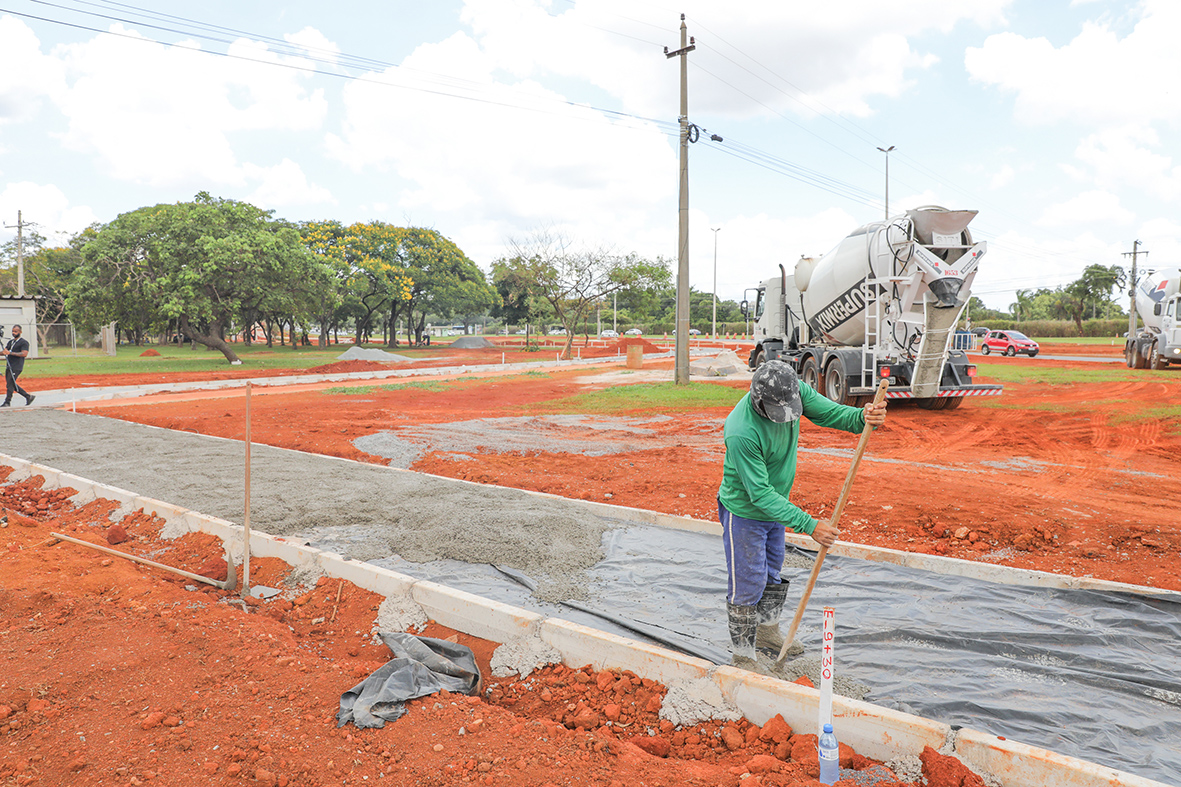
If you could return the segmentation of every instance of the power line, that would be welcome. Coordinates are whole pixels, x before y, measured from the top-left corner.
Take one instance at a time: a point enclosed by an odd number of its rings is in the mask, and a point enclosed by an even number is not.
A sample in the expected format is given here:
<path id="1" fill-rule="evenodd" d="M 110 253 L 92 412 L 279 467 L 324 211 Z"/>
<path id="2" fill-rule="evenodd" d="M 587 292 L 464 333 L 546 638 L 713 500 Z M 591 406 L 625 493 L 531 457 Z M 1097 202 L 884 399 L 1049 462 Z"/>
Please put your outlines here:
<path id="1" fill-rule="evenodd" d="M 458 92 L 390 82 L 368 76 L 329 71 L 299 64 L 248 57 L 243 55 L 206 49 L 188 49 L 193 53 L 215 56 L 269 66 L 380 86 L 460 99 L 490 105 L 582 120 L 598 120 L 582 114 L 576 115 L 538 106 L 529 106 Z M 143 36 L 120 33 L 71 22 L 0 8 L 1 12 L 28 19 L 142 43 L 166 46 L 179 46 Z M 655 125 L 666 134 L 676 134 L 676 123 L 559 99 L 552 99 L 554 108 L 561 106 L 581 110 L 589 110 L 622 120 L 634 120 Z M 200 36 L 205 40 L 220 43 L 229 43 L 222 39 Z M 134 25 L 139 23 L 129 20 L 118 20 Z M 300 58 L 307 60 L 315 62 L 315 58 Z M 524 97 L 536 98 L 527 94 L 520 94 Z M 48 5 L 42 0 L 33 0 Z"/>

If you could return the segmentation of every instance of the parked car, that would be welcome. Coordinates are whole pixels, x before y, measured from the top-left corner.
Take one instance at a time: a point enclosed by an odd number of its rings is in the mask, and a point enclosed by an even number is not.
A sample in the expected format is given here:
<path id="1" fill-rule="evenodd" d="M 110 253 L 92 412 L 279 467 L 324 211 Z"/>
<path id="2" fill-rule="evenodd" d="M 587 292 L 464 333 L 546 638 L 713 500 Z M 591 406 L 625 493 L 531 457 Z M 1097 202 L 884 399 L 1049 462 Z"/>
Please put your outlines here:
<path id="1" fill-rule="evenodd" d="M 556 336 L 565 335 L 566 333 L 565 329 L 561 328 L 552 328 L 547 334 L 551 336 Z"/>
<path id="2" fill-rule="evenodd" d="M 1019 331 L 1011 330 L 1006 331 L 995 330 L 990 332 L 980 345 L 980 349 L 983 354 L 987 355 L 994 351 L 1009 356 L 1014 356 L 1019 353 L 1026 354 L 1031 358 L 1036 356 L 1039 351 L 1039 345 Z"/>
<path id="3" fill-rule="evenodd" d="M 600 338 L 618 338 L 619 334 L 614 330 L 608 329 L 600 332 Z"/>
<path id="4" fill-rule="evenodd" d="M 689 334 L 692 336 L 701 335 L 701 331 L 697 329 L 693 328 L 689 329 Z"/>
<path id="5" fill-rule="evenodd" d="M 981 327 L 977 327 L 972 329 L 971 328 L 971 333 L 978 337 L 983 337 L 987 336 L 990 332 L 989 328 Z"/>
<path id="6" fill-rule="evenodd" d="M 633 328 L 624 332 L 625 335 L 630 336 L 641 336 L 643 332 L 638 328 Z"/>

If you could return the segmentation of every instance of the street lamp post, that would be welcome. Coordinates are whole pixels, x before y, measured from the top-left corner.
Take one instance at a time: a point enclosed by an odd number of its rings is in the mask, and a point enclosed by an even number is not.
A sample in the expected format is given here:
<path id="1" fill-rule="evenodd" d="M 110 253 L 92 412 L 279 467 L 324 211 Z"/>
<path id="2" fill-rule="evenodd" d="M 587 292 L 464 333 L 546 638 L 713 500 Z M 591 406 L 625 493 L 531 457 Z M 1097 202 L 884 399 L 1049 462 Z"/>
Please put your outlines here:
<path id="1" fill-rule="evenodd" d="M 896 148 L 892 145 L 887 148 L 877 147 L 878 150 L 886 154 L 885 175 L 885 220 L 888 221 L 890 217 L 889 212 L 889 153 Z"/>
<path id="2" fill-rule="evenodd" d="M 715 235 L 714 254 L 713 279 L 712 318 L 712 331 L 714 339 L 717 340 L 716 316 L 717 294 L 717 233 L 722 228 L 711 228 Z"/>

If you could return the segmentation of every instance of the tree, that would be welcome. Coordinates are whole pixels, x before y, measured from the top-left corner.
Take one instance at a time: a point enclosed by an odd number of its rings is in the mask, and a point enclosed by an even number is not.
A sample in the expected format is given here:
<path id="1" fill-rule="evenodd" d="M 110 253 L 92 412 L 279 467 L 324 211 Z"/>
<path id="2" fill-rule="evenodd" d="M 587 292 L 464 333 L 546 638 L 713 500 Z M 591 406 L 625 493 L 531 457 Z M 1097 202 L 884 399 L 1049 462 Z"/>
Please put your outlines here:
<path id="1" fill-rule="evenodd" d="M 529 276 L 527 270 L 520 266 L 515 266 L 504 260 L 498 260 L 492 263 L 492 273 L 493 285 L 500 299 L 499 304 L 492 309 L 493 316 L 503 319 L 506 324 L 525 324 L 527 332 L 530 325 L 534 324 L 539 311 L 540 289 L 537 282 Z M 528 345 L 528 334 L 525 343 Z"/>
<path id="2" fill-rule="evenodd" d="M 317 344 L 321 348 L 328 346 L 328 333 L 339 321 L 347 292 L 348 284 L 354 273 L 347 257 L 349 233 L 343 225 L 335 220 L 302 222 L 299 227 L 302 240 L 311 253 L 318 258 L 326 274 L 324 285 L 313 294 L 314 317 L 319 329 Z"/>
<path id="3" fill-rule="evenodd" d="M 1013 311 L 1015 320 L 1019 322 L 1024 319 L 1026 320 L 1030 319 L 1030 311 L 1032 303 L 1032 291 L 1028 289 L 1020 289 L 1015 291 L 1016 302 L 1009 307 Z"/>
<path id="4" fill-rule="evenodd" d="M 636 288 L 657 287 L 668 282 L 671 274 L 667 263 L 663 260 L 649 261 L 632 254 L 620 255 L 605 249 L 576 248 L 565 236 L 539 231 L 526 241 L 512 244 L 513 256 L 503 262 L 516 271 L 519 276 L 532 278 L 537 284 L 537 291 L 552 307 L 556 318 L 565 328 L 568 337 L 561 357 L 568 359 L 572 356 L 573 339 L 576 327 L 585 323 L 594 304 L 608 298 L 614 293 Z"/>
<path id="5" fill-rule="evenodd" d="M 290 299 L 290 288 L 295 282 L 307 287 L 325 278 L 326 272 L 305 246 L 296 228 L 271 218 L 271 213 L 244 202 L 212 197 L 203 191 L 192 202 L 146 207 L 123 214 L 97 230 L 81 249 L 83 262 L 67 296 L 67 308 L 86 313 L 91 321 L 102 322 L 139 310 L 176 321 L 179 331 L 191 340 L 221 352 L 232 363 L 241 363 L 224 336 L 233 319 L 249 307 L 273 311 L 281 300 L 284 308 L 308 308 Z"/>
<path id="6" fill-rule="evenodd" d="M 412 281 L 407 301 L 405 305 L 415 343 L 422 344 L 427 313 L 431 313 L 446 317 L 458 312 L 489 309 L 496 304 L 497 295 L 487 283 L 483 273 L 454 243 L 435 230 L 422 228 L 409 228 L 403 238 L 401 252 L 407 274 Z"/>
<path id="7" fill-rule="evenodd" d="M 373 315 L 385 309 L 389 308 L 389 346 L 396 346 L 396 326 L 399 312 L 410 301 L 412 281 L 405 260 L 404 246 L 409 230 L 377 221 L 350 225 L 345 243 L 345 257 L 353 273 L 349 283 L 360 303 L 360 315 L 357 327 L 357 344 L 361 343 L 363 335 L 368 335 L 372 327 Z"/>

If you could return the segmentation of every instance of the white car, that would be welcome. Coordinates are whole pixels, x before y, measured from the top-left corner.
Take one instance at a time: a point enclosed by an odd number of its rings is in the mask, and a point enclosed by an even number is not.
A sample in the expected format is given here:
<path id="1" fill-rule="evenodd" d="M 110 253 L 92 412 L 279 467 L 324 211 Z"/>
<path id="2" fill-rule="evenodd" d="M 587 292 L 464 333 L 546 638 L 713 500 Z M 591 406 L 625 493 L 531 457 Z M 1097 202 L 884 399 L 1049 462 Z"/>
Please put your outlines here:
<path id="1" fill-rule="evenodd" d="M 607 329 L 600 333 L 600 338 L 618 338 L 619 334 L 614 330 Z"/>
<path id="2" fill-rule="evenodd" d="M 558 336 L 565 335 L 566 331 L 561 328 L 554 328 L 549 331 L 547 335 L 554 336 Z"/>
<path id="3" fill-rule="evenodd" d="M 643 332 L 638 328 L 633 328 L 625 331 L 625 335 L 630 336 L 641 336 Z"/>

